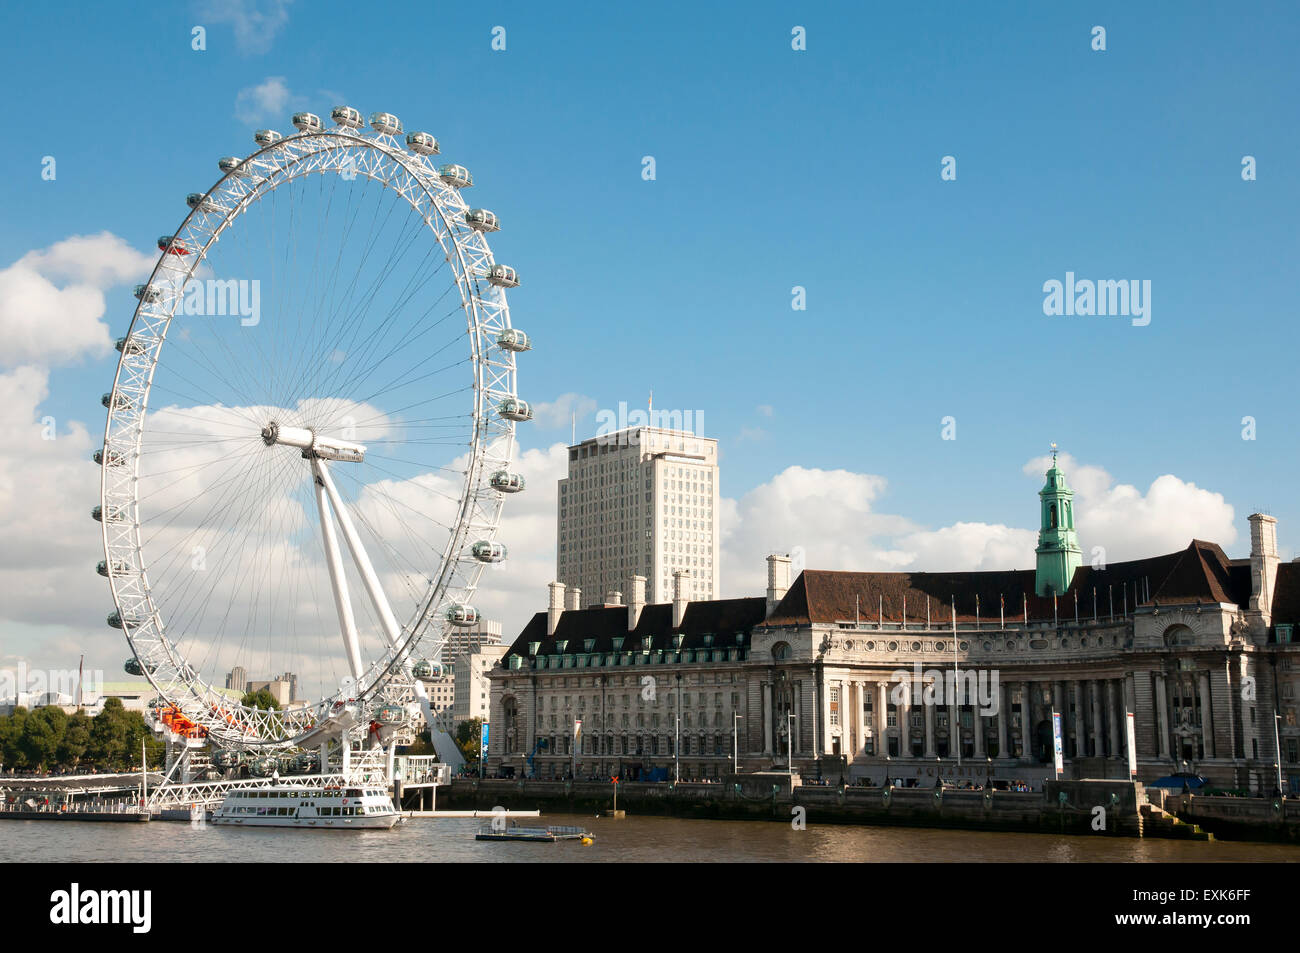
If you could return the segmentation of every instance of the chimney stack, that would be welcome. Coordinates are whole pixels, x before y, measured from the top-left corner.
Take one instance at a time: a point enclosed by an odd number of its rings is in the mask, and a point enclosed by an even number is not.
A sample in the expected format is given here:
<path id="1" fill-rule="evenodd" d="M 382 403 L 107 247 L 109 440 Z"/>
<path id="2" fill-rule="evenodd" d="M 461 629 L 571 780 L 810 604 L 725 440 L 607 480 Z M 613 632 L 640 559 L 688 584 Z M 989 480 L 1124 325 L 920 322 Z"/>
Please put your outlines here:
<path id="1" fill-rule="evenodd" d="M 565 584 L 558 582 L 552 582 L 548 584 L 549 592 L 549 599 L 547 623 L 547 632 L 548 636 L 554 635 L 561 615 L 564 610 Z"/>
<path id="2" fill-rule="evenodd" d="M 785 596 L 790 586 L 791 559 L 789 555 L 772 554 L 767 557 L 767 567 L 768 585 L 766 597 L 766 615 L 770 617 L 776 607 Z"/>
<path id="3" fill-rule="evenodd" d="M 1250 555 L 1252 588 L 1249 605 L 1250 610 L 1261 613 L 1265 628 L 1270 624 L 1275 579 L 1279 561 L 1276 532 L 1276 519 L 1269 515 L 1257 513 L 1248 517 L 1251 529 L 1251 551 Z"/>
<path id="4" fill-rule="evenodd" d="M 622 592 L 614 590 L 616 591 L 611 591 L 606 594 L 604 605 L 609 606 L 617 606 L 622 605 Z"/>
<path id="5" fill-rule="evenodd" d="M 631 576 L 630 596 L 628 606 L 628 628 L 629 632 L 635 629 L 639 621 L 640 616 L 645 604 L 645 588 L 646 580 L 644 576 L 635 575 Z"/>
<path id="6" fill-rule="evenodd" d="M 581 588 L 575 586 L 568 589 L 565 596 L 565 608 L 568 610 L 578 610 L 582 608 L 581 603 Z"/>
<path id="7" fill-rule="evenodd" d="M 689 570 L 678 570 L 673 573 L 673 627 L 678 628 L 682 623 L 688 602 L 687 589 L 690 576 Z"/>

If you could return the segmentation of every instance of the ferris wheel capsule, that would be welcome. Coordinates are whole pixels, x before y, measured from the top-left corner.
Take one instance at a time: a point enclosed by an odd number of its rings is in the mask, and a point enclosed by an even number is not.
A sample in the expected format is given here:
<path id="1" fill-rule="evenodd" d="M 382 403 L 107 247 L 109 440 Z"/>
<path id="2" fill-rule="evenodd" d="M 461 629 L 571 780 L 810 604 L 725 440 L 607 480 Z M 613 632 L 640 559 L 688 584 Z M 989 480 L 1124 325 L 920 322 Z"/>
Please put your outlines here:
<path id="1" fill-rule="evenodd" d="M 95 451 L 92 455 L 94 462 L 103 466 L 117 467 L 122 465 L 124 461 L 121 455 L 115 451 L 110 450 L 106 452 L 102 449 Z"/>
<path id="2" fill-rule="evenodd" d="M 156 665 L 150 663 L 146 665 L 142 664 L 137 658 L 131 657 L 126 660 L 124 664 L 124 671 L 128 674 L 139 677 L 145 676 L 146 670 L 151 673 L 156 670 Z"/>
<path id="3" fill-rule="evenodd" d="M 100 560 L 96 566 L 96 573 L 106 578 L 110 576 L 109 569 L 109 565 L 107 560 Z M 121 575 L 125 574 L 129 571 L 127 565 L 119 561 L 114 561 L 112 570 L 114 574 Z"/>
<path id="4" fill-rule="evenodd" d="M 492 473 L 489 478 L 489 483 L 492 488 L 503 493 L 515 493 L 523 491 L 526 487 L 526 480 L 521 474 L 503 469 Z"/>
<path id="5" fill-rule="evenodd" d="M 497 216 L 492 211 L 484 209 L 469 209 L 464 214 L 464 218 L 467 224 L 476 231 L 485 232 L 494 232 L 499 230 L 499 222 Z"/>
<path id="6" fill-rule="evenodd" d="M 254 137 L 255 143 L 262 148 L 266 148 L 273 145 L 284 138 L 278 131 L 267 129 L 256 130 Z"/>
<path id="7" fill-rule="evenodd" d="M 107 521 L 116 523 L 122 521 L 121 509 L 115 506 L 110 506 L 106 511 L 102 505 L 96 505 L 91 512 L 92 518 L 98 522 L 106 522 L 105 515 L 107 513 Z"/>
<path id="8" fill-rule="evenodd" d="M 433 663 L 427 660 L 421 660 L 414 663 L 412 669 L 412 673 L 415 678 L 424 679 L 436 678 L 441 676 L 441 666 Z"/>
<path id="9" fill-rule="evenodd" d="M 331 119 L 340 127 L 355 129 L 362 127 L 364 123 L 362 115 L 357 109 L 349 106 L 336 106 L 331 112 Z"/>
<path id="10" fill-rule="evenodd" d="M 125 394 L 114 392 L 109 392 L 101 395 L 101 403 L 105 408 L 115 410 L 122 410 L 130 407 L 132 402 Z"/>
<path id="11" fill-rule="evenodd" d="M 252 170 L 245 164 L 245 160 L 240 157 L 229 156 L 219 159 L 218 164 L 220 170 L 223 174 L 233 176 L 237 178 L 249 178 L 252 174 Z"/>
<path id="12" fill-rule="evenodd" d="M 504 419 L 520 422 L 525 422 L 533 419 L 533 412 L 527 401 L 518 398 L 510 397 L 501 401 L 498 406 L 498 415 Z"/>
<path id="13" fill-rule="evenodd" d="M 186 205 L 193 210 L 203 212 L 213 212 L 221 210 L 220 207 L 203 193 L 189 193 L 186 197 Z"/>
<path id="14" fill-rule="evenodd" d="M 148 284 L 137 284 L 133 289 L 133 293 L 134 297 L 147 303 L 154 303 L 161 299 L 162 293 L 160 289 L 155 286 Z"/>
<path id="15" fill-rule="evenodd" d="M 487 540 L 479 540 L 472 545 L 471 550 L 472 557 L 481 563 L 499 563 L 507 557 L 507 549 L 505 545 L 499 542 Z"/>
<path id="16" fill-rule="evenodd" d="M 115 349 L 125 354 L 138 355 L 144 353 L 144 347 L 142 343 L 133 337 L 127 336 L 116 340 L 115 345 Z"/>
<path id="17" fill-rule="evenodd" d="M 464 166 L 456 164 L 447 164 L 440 167 L 438 171 L 439 177 L 443 182 L 457 189 L 473 187 L 473 179 L 471 173 Z"/>
<path id="18" fill-rule="evenodd" d="M 374 131 L 383 135 L 397 135 L 403 132 L 401 121 L 395 115 L 385 112 L 375 112 L 370 117 L 369 124 Z"/>
<path id="19" fill-rule="evenodd" d="M 458 603 L 448 607 L 445 613 L 446 621 L 453 626 L 466 627 L 477 624 L 479 620 L 478 610 L 472 606 Z"/>
<path id="20" fill-rule="evenodd" d="M 157 245 L 158 249 L 166 254 L 180 256 L 186 256 L 191 253 L 183 241 L 173 236 L 160 236 L 157 240 Z"/>
<path id="21" fill-rule="evenodd" d="M 376 720 L 382 725 L 387 726 L 397 726 L 405 724 L 410 719 L 410 714 L 404 707 L 392 705 L 390 706 L 385 706 L 379 709 Z"/>
<path id="22" fill-rule="evenodd" d="M 425 132 L 413 132 L 406 135 L 406 142 L 409 150 L 418 154 L 427 156 L 440 154 L 440 147 L 435 137 Z"/>
<path id="23" fill-rule="evenodd" d="M 499 264 L 494 264 L 489 267 L 486 277 L 488 281 L 497 287 L 510 288 L 517 288 L 520 283 L 516 270 L 510 266 Z"/>
<path id="24" fill-rule="evenodd" d="M 107 624 L 111 627 L 124 630 L 139 627 L 140 621 L 138 617 L 129 615 L 125 617 L 116 609 L 107 616 Z"/>
<path id="25" fill-rule="evenodd" d="M 527 334 L 519 328 L 508 328 L 501 331 L 496 338 L 497 344 L 505 350 L 517 352 L 524 352 L 531 349 L 531 343 Z"/>
<path id="26" fill-rule="evenodd" d="M 319 116 L 309 112 L 299 112 L 292 115 L 292 123 L 300 132 L 319 132 L 323 127 L 322 122 Z"/>

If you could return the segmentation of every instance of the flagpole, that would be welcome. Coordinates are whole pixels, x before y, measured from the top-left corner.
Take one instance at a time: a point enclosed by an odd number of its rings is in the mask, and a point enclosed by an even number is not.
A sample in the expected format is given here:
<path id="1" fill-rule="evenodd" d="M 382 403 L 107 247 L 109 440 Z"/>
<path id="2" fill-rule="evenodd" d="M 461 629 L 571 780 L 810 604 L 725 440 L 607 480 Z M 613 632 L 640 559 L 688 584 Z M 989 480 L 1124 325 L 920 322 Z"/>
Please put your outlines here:
<path id="1" fill-rule="evenodd" d="M 955 616 L 955 596 L 951 596 L 951 613 L 954 659 L 954 691 L 957 695 L 957 703 L 956 710 L 958 717 L 958 723 L 954 728 L 954 733 L 956 737 L 956 744 L 957 764 L 960 769 L 961 763 L 961 702 L 958 651 L 957 626 Z"/>

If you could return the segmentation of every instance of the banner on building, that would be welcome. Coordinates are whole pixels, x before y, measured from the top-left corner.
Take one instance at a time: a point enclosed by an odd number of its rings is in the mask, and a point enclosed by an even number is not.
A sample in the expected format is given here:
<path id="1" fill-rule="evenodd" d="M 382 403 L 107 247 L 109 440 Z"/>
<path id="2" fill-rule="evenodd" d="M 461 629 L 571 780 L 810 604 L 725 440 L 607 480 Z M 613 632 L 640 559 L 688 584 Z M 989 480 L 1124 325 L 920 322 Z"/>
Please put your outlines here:
<path id="1" fill-rule="evenodd" d="M 1052 714 L 1053 748 L 1054 754 L 1054 764 L 1056 779 L 1060 780 L 1063 770 L 1063 744 L 1061 714 L 1053 709 Z"/>
<path id="2" fill-rule="evenodd" d="M 1131 778 L 1136 778 L 1137 774 L 1137 764 L 1135 738 L 1135 715 L 1131 712 L 1126 712 L 1126 732 L 1128 759 L 1129 770 Z"/>
<path id="3" fill-rule="evenodd" d="M 489 743 L 489 725 L 486 721 L 481 724 L 480 757 L 482 762 L 486 762 Z"/>

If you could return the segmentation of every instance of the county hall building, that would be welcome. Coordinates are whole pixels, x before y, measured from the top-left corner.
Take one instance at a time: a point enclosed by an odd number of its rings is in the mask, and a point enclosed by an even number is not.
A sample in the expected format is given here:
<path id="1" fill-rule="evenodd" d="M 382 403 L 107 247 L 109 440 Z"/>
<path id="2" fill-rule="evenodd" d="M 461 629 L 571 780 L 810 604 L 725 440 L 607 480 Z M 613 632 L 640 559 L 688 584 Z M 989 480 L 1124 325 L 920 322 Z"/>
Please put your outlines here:
<path id="1" fill-rule="evenodd" d="M 1300 562 L 1279 560 L 1275 518 L 1250 515 L 1251 556 L 1230 560 L 1217 544 L 1194 539 L 1182 551 L 1100 567 L 1082 564 L 1071 491 L 1054 461 L 1040 495 L 1041 524 L 1035 570 L 949 573 L 804 571 L 791 580 L 789 557 L 769 556 L 767 597 L 691 601 L 688 570 L 675 571 L 672 602 L 646 605 L 644 577 L 630 577 L 625 600 L 580 608 L 566 602 L 563 583 L 551 583 L 548 610 L 534 615 L 491 673 L 489 772 L 544 777 L 704 778 L 790 766 L 803 776 L 932 786 L 937 779 L 1022 780 L 1037 788 L 1053 772 L 1052 714 L 1061 715 L 1065 777 L 1124 778 L 1129 772 L 1127 714 L 1132 712 L 1138 779 L 1148 781 L 1179 772 L 1198 773 L 1220 787 L 1270 793 L 1279 778 L 1300 791 L 1300 728 L 1296 717 L 1300 650 L 1291 642 L 1300 617 Z"/>

